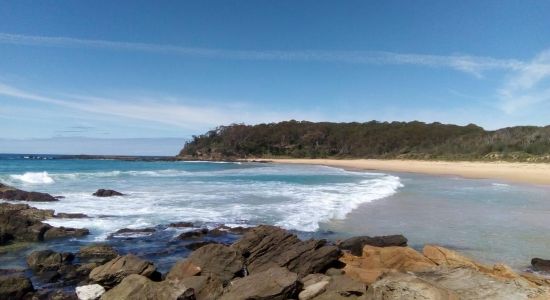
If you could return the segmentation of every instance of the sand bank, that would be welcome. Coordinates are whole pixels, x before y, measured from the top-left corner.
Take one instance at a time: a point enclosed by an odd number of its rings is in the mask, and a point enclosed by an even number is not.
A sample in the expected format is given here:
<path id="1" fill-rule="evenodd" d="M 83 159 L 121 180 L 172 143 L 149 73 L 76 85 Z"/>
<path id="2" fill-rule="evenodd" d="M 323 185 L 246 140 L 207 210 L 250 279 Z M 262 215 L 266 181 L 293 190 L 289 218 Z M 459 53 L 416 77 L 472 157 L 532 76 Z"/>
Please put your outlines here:
<path id="1" fill-rule="evenodd" d="M 332 166 L 353 169 L 419 173 L 435 175 L 453 175 L 467 178 L 488 179 L 495 179 L 523 183 L 550 185 L 550 164 L 544 163 L 487 162 L 459 162 L 437 161 L 401 160 L 354 159 L 270 159 L 268 160 L 277 163 L 308 164 L 314 164 Z"/>

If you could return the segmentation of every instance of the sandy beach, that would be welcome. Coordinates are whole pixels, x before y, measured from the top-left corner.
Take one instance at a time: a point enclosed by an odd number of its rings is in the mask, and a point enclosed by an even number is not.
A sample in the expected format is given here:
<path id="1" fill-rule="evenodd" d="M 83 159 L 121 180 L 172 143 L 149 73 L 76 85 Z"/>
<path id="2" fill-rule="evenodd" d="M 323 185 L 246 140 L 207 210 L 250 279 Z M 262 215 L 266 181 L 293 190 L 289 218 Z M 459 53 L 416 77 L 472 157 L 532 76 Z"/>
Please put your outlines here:
<path id="1" fill-rule="evenodd" d="M 314 164 L 332 166 L 353 169 L 419 173 L 435 175 L 450 175 L 459 176 L 467 178 L 486 179 L 495 179 L 521 183 L 550 185 L 550 164 L 544 163 L 525 163 L 503 162 L 458 162 L 436 161 L 400 160 L 355 159 L 269 159 L 269 161 L 276 163 L 303 164 Z"/>

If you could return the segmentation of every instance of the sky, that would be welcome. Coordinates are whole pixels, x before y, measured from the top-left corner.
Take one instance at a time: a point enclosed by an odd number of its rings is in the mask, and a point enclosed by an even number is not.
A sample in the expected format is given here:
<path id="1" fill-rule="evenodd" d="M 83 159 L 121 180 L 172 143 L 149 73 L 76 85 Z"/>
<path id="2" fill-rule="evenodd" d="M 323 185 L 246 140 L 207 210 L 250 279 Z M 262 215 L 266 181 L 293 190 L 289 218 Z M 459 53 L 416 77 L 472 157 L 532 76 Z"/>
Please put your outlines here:
<path id="1" fill-rule="evenodd" d="M 474 123 L 489 129 L 520 125 L 549 125 L 550 119 L 550 1 L 261 1 L 231 0 L 207 1 L 6 1 L 0 0 L 0 153 L 143 154 L 174 155 L 192 135 L 233 123 L 255 124 L 293 119 L 315 121 L 418 121 L 462 124 Z M 63 148 L 60 142 L 72 139 L 75 146 Z M 172 146 L 159 147 L 164 142 Z"/>

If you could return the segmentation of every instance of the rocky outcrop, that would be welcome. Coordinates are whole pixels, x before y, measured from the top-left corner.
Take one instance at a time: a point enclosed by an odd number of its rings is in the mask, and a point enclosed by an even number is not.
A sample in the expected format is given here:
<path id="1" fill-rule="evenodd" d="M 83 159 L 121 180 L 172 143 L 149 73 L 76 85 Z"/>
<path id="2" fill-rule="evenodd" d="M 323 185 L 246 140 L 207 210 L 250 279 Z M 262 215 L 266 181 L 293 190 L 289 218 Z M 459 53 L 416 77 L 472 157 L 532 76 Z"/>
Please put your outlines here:
<path id="1" fill-rule="evenodd" d="M 125 195 L 117 191 L 108 189 L 99 189 L 91 195 L 98 197 L 107 197 L 118 196 L 122 196 Z"/>
<path id="2" fill-rule="evenodd" d="M 155 228 L 150 227 L 148 228 L 123 228 L 116 231 L 108 236 L 109 239 L 116 238 L 131 238 L 139 236 L 148 236 L 156 232 Z"/>
<path id="3" fill-rule="evenodd" d="M 89 277 L 91 281 L 99 284 L 107 288 L 113 287 L 122 281 L 126 277 L 132 274 L 137 274 L 151 279 L 160 280 L 160 273 L 156 272 L 156 267 L 150 262 L 142 259 L 134 255 L 130 254 L 123 256 L 119 256 L 104 264 L 95 268 L 90 272 Z"/>
<path id="4" fill-rule="evenodd" d="M 459 300 L 458 296 L 453 292 L 435 285 L 429 282 L 419 278 L 417 276 L 405 273 L 399 273 L 395 272 L 390 274 L 382 279 L 369 286 L 367 297 L 370 299 L 390 300 L 409 299 L 444 300 Z"/>
<path id="5" fill-rule="evenodd" d="M 249 276 L 232 281 L 227 290 L 219 299 L 224 300 L 261 299 L 280 300 L 289 299 L 297 294 L 298 288 L 297 274 L 290 271 L 287 268 L 275 266 L 264 271 L 258 272 Z"/>
<path id="6" fill-rule="evenodd" d="M 365 236 L 353 237 L 345 240 L 338 244 L 339 248 L 343 250 L 348 250 L 354 255 L 358 256 L 362 255 L 363 246 L 368 245 L 378 247 L 400 246 L 405 247 L 408 241 L 403 235 L 390 235 L 388 236 L 379 236 L 373 237 Z"/>
<path id="7" fill-rule="evenodd" d="M 540 259 L 542 258 L 533 258 L 531 261 L 531 265 L 533 269 L 533 270 L 538 271 L 550 272 L 550 260 Z"/>
<path id="8" fill-rule="evenodd" d="M 186 287 L 185 285 L 180 283 L 169 281 L 155 282 L 144 276 L 136 274 L 131 274 L 125 278 L 116 286 L 101 296 L 101 300 L 154 300 L 161 299 L 172 300 L 181 299 L 186 300 L 195 299 L 194 296 L 195 292 Z"/>
<path id="9" fill-rule="evenodd" d="M 98 263 L 102 264 L 113 259 L 118 256 L 117 252 L 113 247 L 106 244 L 94 244 L 82 247 L 81 247 L 77 255 L 81 261 L 88 263 Z"/>
<path id="10" fill-rule="evenodd" d="M 200 248 L 193 252 L 186 260 L 201 269 L 200 274 L 220 279 L 222 282 L 229 281 L 243 271 L 244 264 L 243 259 L 240 253 L 234 249 L 220 244 L 211 244 Z M 167 275 L 170 277 L 172 272 Z"/>
<path id="11" fill-rule="evenodd" d="M 79 213 L 58 213 L 53 217 L 57 218 L 66 219 L 74 219 L 87 218 L 89 217 L 85 214 Z"/>
<path id="12" fill-rule="evenodd" d="M 49 270 L 55 270 L 59 269 L 62 265 L 69 264 L 73 261 L 74 257 L 73 253 L 60 253 L 50 250 L 33 251 L 27 258 L 27 263 L 30 268 L 36 271 Z"/>
<path id="13" fill-rule="evenodd" d="M 30 299 L 31 294 L 34 290 L 33 286 L 30 280 L 19 273 L 14 273 L 16 274 L 0 275 L 0 299 L 11 300 L 24 299 L 27 295 Z"/>
<path id="14" fill-rule="evenodd" d="M 59 201 L 51 195 L 46 193 L 34 192 L 28 192 L 0 183 L 0 199 L 9 200 L 14 201 L 12 200 L 25 201 L 44 202 Z"/>
<path id="15" fill-rule="evenodd" d="M 0 245 L 5 244 L 11 241 L 30 241 L 28 242 L 42 241 L 56 238 L 73 237 L 85 235 L 90 232 L 86 229 L 76 229 L 72 228 L 54 227 L 48 224 L 43 223 L 42 221 L 53 216 L 54 214 L 53 210 L 40 210 L 25 204 L 20 204 L 0 203 Z"/>
<path id="16" fill-rule="evenodd" d="M 275 266 L 285 267 L 302 277 L 308 274 L 322 272 L 336 262 L 341 255 L 340 251 L 336 246 L 328 245 L 326 241 L 322 240 L 315 240 L 301 241 L 297 236 L 277 227 L 273 226 L 262 225 L 254 228 L 246 232 L 241 239 L 232 245 L 231 247 L 239 251 L 246 258 L 245 262 L 248 270 L 251 274 L 264 271 Z"/>

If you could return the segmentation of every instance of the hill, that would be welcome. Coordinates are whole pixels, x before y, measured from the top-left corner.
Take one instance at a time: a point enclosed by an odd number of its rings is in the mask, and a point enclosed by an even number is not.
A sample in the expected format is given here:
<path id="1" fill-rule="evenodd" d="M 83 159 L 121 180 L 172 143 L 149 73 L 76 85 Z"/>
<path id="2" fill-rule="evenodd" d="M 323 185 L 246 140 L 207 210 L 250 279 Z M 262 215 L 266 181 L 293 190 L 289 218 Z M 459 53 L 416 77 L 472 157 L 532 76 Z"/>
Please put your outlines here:
<path id="1" fill-rule="evenodd" d="M 470 160 L 550 161 L 550 126 L 543 127 L 527 126 L 510 127 L 489 131 L 473 124 L 462 126 L 438 123 L 408 122 L 384 122 L 372 121 L 364 123 L 341 123 L 296 121 L 292 120 L 276 123 L 253 125 L 235 124 L 227 126 L 221 126 L 204 134 L 195 136 L 187 143 L 178 155 L 179 159 L 206 159 L 210 160 L 248 158 L 290 157 L 295 158 L 377 158 Z"/>

